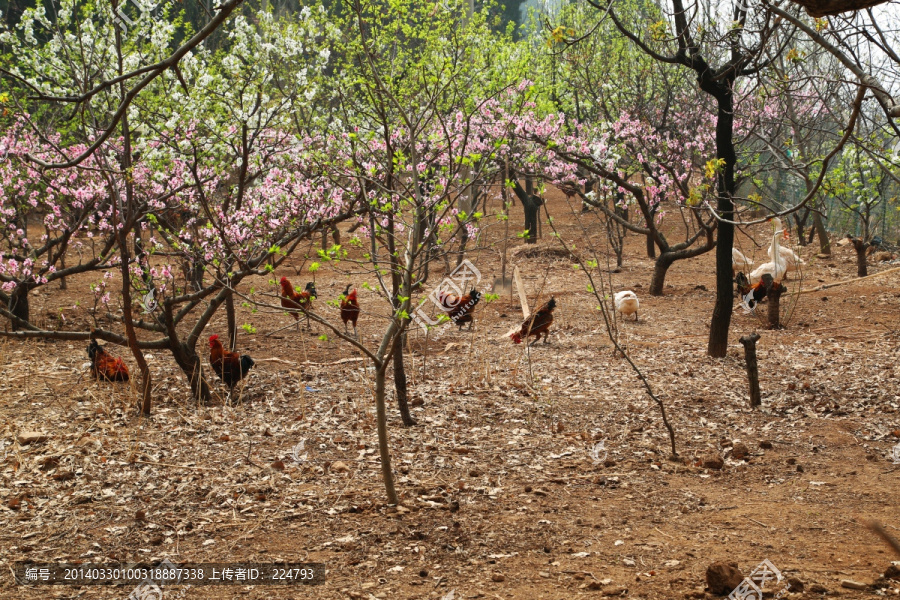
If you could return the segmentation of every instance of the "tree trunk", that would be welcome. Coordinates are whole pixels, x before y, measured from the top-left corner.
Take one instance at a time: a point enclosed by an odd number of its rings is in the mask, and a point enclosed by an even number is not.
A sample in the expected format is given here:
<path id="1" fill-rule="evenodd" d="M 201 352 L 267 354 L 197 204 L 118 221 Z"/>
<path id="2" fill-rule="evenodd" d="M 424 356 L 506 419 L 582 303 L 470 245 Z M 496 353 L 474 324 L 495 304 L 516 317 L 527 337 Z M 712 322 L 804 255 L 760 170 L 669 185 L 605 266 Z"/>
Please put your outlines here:
<path id="1" fill-rule="evenodd" d="M 395 489 L 391 465 L 387 427 L 385 392 L 385 385 L 387 364 L 386 362 L 376 368 L 375 392 L 377 429 L 382 475 L 389 504 L 399 504 L 399 499 Z"/>
<path id="2" fill-rule="evenodd" d="M 236 345 L 237 330 L 236 321 L 236 314 L 233 293 L 229 293 L 225 299 L 225 304 L 227 324 L 228 344 L 230 351 L 235 351 Z"/>
<path id="3" fill-rule="evenodd" d="M 624 262 L 624 245 L 628 230 L 622 225 L 607 216 L 607 229 L 608 239 L 613 248 L 616 255 L 616 268 L 621 268 Z M 614 197 L 613 205 L 612 209 L 614 214 L 618 216 L 624 221 L 629 221 L 628 207 L 624 203 L 624 194 L 618 190 Z"/>
<path id="4" fill-rule="evenodd" d="M 59 289 L 63 290 L 67 290 L 67 277 L 62 277 L 60 280 L 60 284 Z M 60 257 L 60 270 L 66 270 L 65 254 L 64 252 Z"/>
<path id="5" fill-rule="evenodd" d="M 616 256 L 616 269 L 620 269 L 623 265 L 624 261 L 624 240 L 621 234 L 624 230 L 624 228 L 620 226 L 612 219 L 607 217 L 606 224 L 608 242 L 612 247 Z"/>
<path id="6" fill-rule="evenodd" d="M 407 378 L 405 373 L 404 354 L 404 349 L 406 334 L 396 337 L 393 358 L 393 371 L 395 390 L 398 407 L 402 421 L 405 426 L 413 426 L 417 424 L 410 412 L 408 401 L 408 393 Z"/>
<path id="7" fill-rule="evenodd" d="M 756 343 L 760 338 L 759 334 L 753 333 L 748 336 L 741 336 L 740 343 L 744 346 L 746 366 L 748 375 L 751 407 L 757 407 L 761 405 L 761 399 L 758 370 L 758 363 L 756 351 Z"/>
<path id="8" fill-rule="evenodd" d="M 185 278 L 187 282 L 194 292 L 200 291 L 203 287 L 204 269 L 202 262 L 187 258 L 182 262 L 182 267 Z"/>
<path id="9" fill-rule="evenodd" d="M 534 188 L 533 180 L 530 176 L 525 178 L 525 191 L 528 202 L 521 198 L 525 214 L 525 228 L 528 232 L 525 241 L 529 244 L 533 244 L 537 242 L 538 236 L 538 226 L 540 207 L 540 199 L 533 194 Z"/>
<path id="10" fill-rule="evenodd" d="M 457 253 L 456 268 L 460 265 L 465 258 L 466 247 L 469 238 L 467 226 L 463 225 L 460 231 L 460 238 L 459 249 Z"/>
<path id="11" fill-rule="evenodd" d="M 656 247 L 651 233 L 646 236 L 646 249 L 648 258 L 656 258 Z"/>
<path id="12" fill-rule="evenodd" d="M 649 292 L 651 296 L 662 296 L 664 293 L 664 288 L 665 278 L 668 270 L 674 262 L 674 260 L 669 253 L 662 253 L 656 260 L 650 286 Z M 650 239 L 648 235 L 648 240 Z"/>
<path id="13" fill-rule="evenodd" d="M 525 242 L 529 244 L 534 244 L 537 240 L 537 225 L 539 217 L 539 213 L 542 200 L 522 187 L 515 178 L 515 174 L 510 171 L 514 191 L 516 196 L 522 203 L 525 215 L 525 228 L 527 231 Z M 533 188 L 533 184 L 526 178 L 526 186 Z"/>
<path id="14" fill-rule="evenodd" d="M 718 224 L 718 240 L 716 252 L 716 298 L 710 328 L 707 354 L 713 357 L 723 357 L 727 355 L 728 337 L 733 307 L 732 254 L 734 238 L 734 225 L 721 220 Z M 716 134 L 716 144 L 717 158 L 724 161 L 724 172 L 717 177 L 717 211 L 723 219 L 733 220 L 733 196 L 735 189 L 734 173 L 736 158 L 733 140 L 733 97 L 729 82 L 726 82 L 727 89 L 716 96 L 718 104 Z"/>
<path id="15" fill-rule="evenodd" d="M 801 246 L 806 246 L 807 244 L 806 240 L 807 236 L 806 234 L 807 230 L 814 229 L 810 219 L 811 210 L 807 209 L 802 218 L 803 219 L 798 218 L 798 222 L 796 226 L 798 237 L 798 244 Z"/>
<path id="16" fill-rule="evenodd" d="M 150 371 L 142 350 L 138 345 L 133 319 L 131 288 L 131 275 L 129 269 L 131 258 L 127 243 L 127 227 L 122 223 L 121 214 L 115 210 L 118 199 L 117 193 L 112 201 L 113 207 L 114 226 L 119 228 L 116 238 L 119 249 L 122 287 L 123 321 L 130 350 L 141 372 L 141 381 L 142 385 L 140 410 L 142 415 L 147 416 L 151 414 L 151 401 L 152 379 Z M 127 132 L 127 119 L 123 119 L 123 125 L 125 144 L 125 155 L 126 159 L 123 163 L 126 170 L 130 165 L 130 138 Z M 126 183 L 126 203 L 130 208 L 133 203 L 133 189 L 131 183 Z"/>
<path id="17" fill-rule="evenodd" d="M 131 292 L 131 276 L 129 268 L 131 259 L 126 237 L 130 230 L 134 229 L 135 243 L 139 241 L 140 233 L 139 220 L 135 218 L 137 212 L 134 194 L 134 183 L 129 177 L 125 179 L 125 198 L 124 215 L 117 211 L 117 204 L 121 199 L 120 194 L 113 187 L 111 196 L 114 225 L 118 230 L 116 238 L 119 248 L 122 285 L 123 320 L 129 347 L 140 370 L 142 387 L 140 413 L 148 417 L 151 413 L 151 374 L 142 350 L 138 344 L 133 319 Z M 121 121 L 123 148 L 121 168 L 125 173 L 130 172 L 133 165 L 130 127 L 128 117 L 124 116 Z M 123 72 L 120 29 L 116 28 L 116 34 L 119 74 Z M 120 83 L 120 95 L 124 97 L 124 85 Z"/>
<path id="18" fill-rule="evenodd" d="M 830 255 L 831 251 L 830 242 L 826 228 L 820 214 L 817 212 L 813 212 L 813 227 L 819 239 L 820 253 L 824 255 Z"/>
<path id="19" fill-rule="evenodd" d="M 9 296 L 9 311 L 15 316 L 24 321 L 30 321 L 29 287 L 27 283 L 21 282 L 16 287 Z M 15 322 L 11 322 L 11 327 L 12 331 L 18 331 L 19 327 Z"/>
<path id="20" fill-rule="evenodd" d="M 867 270 L 866 251 L 870 245 L 870 244 L 859 238 L 855 238 L 848 235 L 848 236 L 856 252 L 857 258 L 857 271 L 858 277 L 863 277 L 868 275 Z"/>
<path id="21" fill-rule="evenodd" d="M 129 346 L 141 372 L 141 381 L 142 385 L 140 410 L 142 415 L 147 416 L 151 414 L 151 401 L 152 379 L 150 371 L 142 350 L 139 348 L 133 321 L 131 293 L 131 283 L 129 269 L 129 255 L 125 239 L 126 233 L 123 228 L 119 233 L 118 237 L 121 262 L 121 269 L 123 280 L 122 285 L 123 319 Z"/>
<path id="22" fill-rule="evenodd" d="M 211 392 L 207 381 L 202 375 L 202 367 L 201 360 L 197 353 L 185 344 L 174 340 L 170 348 L 177 365 L 179 366 L 188 379 L 192 392 L 192 397 L 198 400 L 198 402 L 205 404 L 209 402 L 211 398 Z"/>
<path id="23" fill-rule="evenodd" d="M 537 234 L 540 206 L 540 205 L 532 201 L 524 204 L 525 216 L 525 228 L 527 231 L 525 242 L 529 244 L 535 244 L 537 241 Z"/>

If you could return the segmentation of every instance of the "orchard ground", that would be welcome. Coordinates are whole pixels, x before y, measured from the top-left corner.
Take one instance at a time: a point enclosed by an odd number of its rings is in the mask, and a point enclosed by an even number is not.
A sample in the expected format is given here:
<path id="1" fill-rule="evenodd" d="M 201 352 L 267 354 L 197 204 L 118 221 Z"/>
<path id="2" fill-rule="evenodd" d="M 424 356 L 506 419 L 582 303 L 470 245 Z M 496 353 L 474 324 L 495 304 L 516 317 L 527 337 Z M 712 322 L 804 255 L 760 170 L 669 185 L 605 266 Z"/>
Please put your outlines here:
<path id="1" fill-rule="evenodd" d="M 291 328 L 268 336 L 293 320 L 278 309 L 252 311 L 239 303 L 238 323 L 252 324 L 255 332 L 240 331 L 237 347 L 257 360 L 235 406 L 225 406 L 222 384 L 212 405 L 198 407 L 174 361 L 163 352 L 149 351 L 155 402 L 152 418 L 137 417 L 135 389 L 88 379 L 86 343 L 0 340 L 0 455 L 0 560 L 109 563 L 168 559 L 174 563 L 308 561 L 326 565 L 325 583 L 312 587 L 177 587 L 164 589 L 164 598 L 448 598 L 563 599 L 609 595 L 643 599 L 704 598 L 705 570 L 714 561 L 735 561 L 745 576 L 764 559 L 806 587 L 782 597 L 872 598 L 875 591 L 842 588 L 843 579 L 871 584 L 898 558 L 864 526 L 872 518 L 900 537 L 899 466 L 891 458 L 900 434 L 900 278 L 895 274 L 781 299 L 785 330 L 765 331 L 765 304 L 758 317 L 734 311 L 728 357 L 714 360 L 704 353 L 715 290 L 713 253 L 672 265 L 663 297 L 647 296 L 652 267 L 643 238 L 628 234 L 624 268 L 611 275 L 614 291 L 633 289 L 641 300 L 639 323 L 620 322 L 622 340 L 665 403 L 677 435 L 678 460 L 672 460 L 660 414 L 625 361 L 615 357 L 584 275 L 553 248 L 546 223 L 539 252 L 515 254 L 533 305 L 538 291 L 559 301 L 549 345 L 517 346 L 503 335 L 522 320 L 520 306 L 507 296 L 478 306 L 472 333 L 447 324 L 427 336 L 413 326 L 407 364 L 416 427 L 403 428 L 394 403 L 389 406 L 391 450 L 402 506 L 386 506 L 377 451 L 371 369 L 355 350 L 314 323 L 312 333 Z M 316 275 L 319 313 L 339 324 L 338 309 L 325 305 L 352 282 L 360 291 L 362 341 L 373 346 L 380 339 L 385 303 L 361 284 L 374 278 L 334 271 L 326 263 Z M 65 292 L 55 286 L 33 293 L 31 308 L 48 326 L 84 331 L 91 321 L 89 280 L 71 279 Z M 803 281 L 788 281 L 791 292 L 854 277 L 857 265 L 850 246 L 835 246 L 831 259 L 815 258 L 814 247 L 803 247 Z M 0 584 L 3 598 L 127 598 L 131 588 L 15 587 L 8 572 Z M 482 273 L 482 291 L 500 274 L 501 224 L 492 224 L 468 257 Z M 758 330 L 762 408 L 751 411 L 740 336 Z M 583 258 L 592 258 L 584 234 L 561 193 L 549 191 L 549 209 L 564 239 L 575 240 Z M 312 278 L 300 253 L 271 277 L 246 283 L 275 292 L 281 275 L 301 287 Z M 751 228 L 760 249 L 739 234 L 741 248 L 763 262 L 770 225 Z M 605 230 L 594 213 L 583 216 L 594 246 L 606 252 Z M 221 310 L 199 343 L 207 368 L 207 335 L 226 332 Z M 16 435 L 30 431 L 45 433 L 48 440 L 19 446 Z M 524 221 L 520 204 L 512 207 L 511 230 Z M 750 450 L 744 461 L 732 456 L 738 441 Z M 137 373 L 127 348 L 112 348 Z M 892 581 L 882 593 L 900 595 L 900 581 Z M 721 470 L 704 467 L 715 456 L 725 460 Z M 676 240 L 675 214 L 665 232 Z M 870 265 L 871 274 L 897 265 Z"/>

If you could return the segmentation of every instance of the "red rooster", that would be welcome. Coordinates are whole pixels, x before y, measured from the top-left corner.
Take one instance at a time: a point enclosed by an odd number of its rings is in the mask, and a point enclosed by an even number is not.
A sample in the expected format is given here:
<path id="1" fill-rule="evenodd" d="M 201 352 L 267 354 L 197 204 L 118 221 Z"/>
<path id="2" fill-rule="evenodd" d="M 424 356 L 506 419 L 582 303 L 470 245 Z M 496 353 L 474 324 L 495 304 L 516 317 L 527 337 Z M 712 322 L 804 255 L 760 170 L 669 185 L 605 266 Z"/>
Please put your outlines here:
<path id="1" fill-rule="evenodd" d="M 91 372 L 98 379 L 114 382 L 127 382 L 129 379 L 129 372 L 127 367 L 122 358 L 111 356 L 103 347 L 98 344 L 96 340 L 91 340 L 90 344 L 87 350 L 89 356 L 91 360 Z"/>
<path id="2" fill-rule="evenodd" d="M 239 355 L 235 352 L 230 352 L 225 350 L 217 335 L 213 335 L 209 338 L 210 348 L 210 365 L 219 378 L 231 389 L 241 380 L 246 376 L 250 369 L 255 363 L 249 355 Z"/>
<path id="3" fill-rule="evenodd" d="M 312 301 L 317 295 L 317 291 L 313 282 L 306 283 L 305 292 L 297 293 L 291 283 L 286 277 L 282 277 L 280 281 L 281 289 L 281 304 L 283 308 L 290 309 L 292 315 L 295 319 L 299 329 L 299 316 L 298 309 L 306 313 L 312 306 Z M 309 327 L 310 320 L 307 313 L 307 326 Z"/>
<path id="4" fill-rule="evenodd" d="M 473 290 L 468 294 L 458 297 L 443 291 L 440 295 L 441 304 L 447 311 L 451 321 L 457 324 L 460 332 L 464 323 L 469 323 L 469 330 L 471 330 L 474 322 L 472 314 L 476 306 L 482 297 L 482 293 L 476 290 Z"/>
<path id="5" fill-rule="evenodd" d="M 758 283 L 751 285 L 744 273 L 740 272 L 736 276 L 735 281 L 741 305 L 746 313 L 754 313 L 757 306 L 761 301 L 767 297 L 768 288 L 771 287 L 772 276 L 767 273 L 763 275 Z M 769 284 L 767 287 L 767 280 Z"/>
<path id="6" fill-rule="evenodd" d="M 340 302 L 340 315 L 345 327 L 345 334 L 348 330 L 347 323 L 352 322 L 354 329 L 354 336 L 358 338 L 357 323 L 360 311 L 356 288 L 350 291 L 351 285 L 349 284 L 343 293 Z"/>
<path id="7" fill-rule="evenodd" d="M 517 344 L 521 343 L 523 339 L 527 339 L 530 336 L 535 336 L 535 340 L 528 345 L 534 345 L 543 334 L 545 344 L 548 343 L 549 328 L 553 321 L 553 311 L 556 306 L 555 298 L 551 297 L 547 303 L 536 310 L 534 314 L 525 319 L 519 332 L 511 334 L 511 339 Z"/>

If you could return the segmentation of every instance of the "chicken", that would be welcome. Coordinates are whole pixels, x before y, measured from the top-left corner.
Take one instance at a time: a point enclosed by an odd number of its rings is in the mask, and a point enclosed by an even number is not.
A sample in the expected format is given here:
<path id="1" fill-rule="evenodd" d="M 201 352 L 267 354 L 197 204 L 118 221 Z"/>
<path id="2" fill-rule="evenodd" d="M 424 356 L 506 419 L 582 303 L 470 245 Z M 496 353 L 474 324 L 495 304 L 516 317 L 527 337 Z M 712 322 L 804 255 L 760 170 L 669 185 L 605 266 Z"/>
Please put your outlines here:
<path id="1" fill-rule="evenodd" d="M 98 379 L 114 382 L 127 382 L 129 379 L 129 372 L 127 367 L 122 358 L 111 356 L 103 347 L 98 344 L 96 340 L 91 340 L 87 350 L 89 356 L 91 361 L 91 373 Z"/>
<path id="2" fill-rule="evenodd" d="M 311 309 L 312 305 L 312 300 L 317 297 L 317 291 L 313 282 L 309 282 L 305 287 L 305 291 L 300 293 L 295 291 L 291 283 L 286 277 L 282 277 L 280 281 L 281 289 L 281 304 L 283 308 L 290 309 L 292 315 L 295 319 L 299 329 L 299 316 L 298 309 L 304 312 Z M 309 317 L 307 313 L 307 325 L 309 328 Z"/>
<path id="3" fill-rule="evenodd" d="M 340 315 L 345 327 L 345 334 L 348 330 L 347 323 L 352 322 L 354 329 L 354 336 L 358 338 L 357 323 L 360 311 L 356 288 L 350 291 L 351 286 L 349 283 L 342 295 L 340 302 Z"/>
<path id="4" fill-rule="evenodd" d="M 256 364 L 249 355 L 239 355 L 235 352 L 230 352 L 225 350 L 217 335 L 213 335 L 209 337 L 210 349 L 210 365 L 219 378 L 231 389 L 241 380 L 245 378 L 250 369 Z"/>
<path id="5" fill-rule="evenodd" d="M 439 299 L 443 308 L 448 314 L 452 322 L 458 325 L 459 330 L 462 330 L 462 324 L 469 323 L 469 330 L 471 330 L 474 320 L 472 314 L 474 311 L 475 307 L 483 296 L 483 293 L 473 289 L 471 293 L 461 296 L 456 296 L 444 291 L 440 292 Z"/>
<path id="6" fill-rule="evenodd" d="M 624 316 L 635 314 L 635 322 L 638 322 L 638 311 L 640 304 L 636 295 L 633 291 L 627 290 L 619 292 L 614 295 L 615 310 Z"/>
<path id="7" fill-rule="evenodd" d="M 766 298 L 768 289 L 766 282 L 772 276 L 767 273 L 763 275 L 761 280 L 755 284 L 751 285 L 746 275 L 741 272 L 736 275 L 735 282 L 737 287 L 738 295 L 741 300 L 740 304 L 746 313 L 750 313 L 754 312 L 756 307 L 762 300 Z"/>
<path id="8" fill-rule="evenodd" d="M 475 290 L 459 298 L 456 308 L 452 309 L 449 313 L 451 320 L 457 324 L 460 331 L 462 330 L 462 325 L 468 322 L 469 326 L 467 330 L 471 330 L 474 322 L 473 314 L 475 307 L 479 302 L 483 296 L 482 292 Z"/>
<path id="9" fill-rule="evenodd" d="M 544 344 L 548 343 L 549 328 L 553 321 L 553 311 L 556 306 L 556 301 L 552 296 L 548 302 L 539 308 L 531 315 L 523 321 L 520 331 L 510 335 L 511 339 L 517 344 L 521 343 L 524 337 L 526 339 L 530 336 L 535 336 L 535 340 L 528 345 L 532 345 L 537 342 L 542 334 L 544 337 Z"/>

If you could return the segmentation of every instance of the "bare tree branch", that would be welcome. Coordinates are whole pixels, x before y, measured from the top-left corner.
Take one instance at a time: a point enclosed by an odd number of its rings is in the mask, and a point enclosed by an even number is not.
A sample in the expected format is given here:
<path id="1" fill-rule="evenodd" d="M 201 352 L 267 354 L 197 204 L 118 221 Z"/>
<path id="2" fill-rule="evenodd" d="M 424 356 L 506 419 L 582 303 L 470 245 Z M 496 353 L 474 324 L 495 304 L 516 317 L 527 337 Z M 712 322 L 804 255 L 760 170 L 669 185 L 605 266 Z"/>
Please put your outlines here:
<path id="1" fill-rule="evenodd" d="M 783 18 L 805 33 L 815 42 L 836 58 L 859 79 L 860 85 L 872 89 L 874 95 L 883 108 L 886 115 L 890 118 L 900 117 L 900 106 L 876 78 L 863 70 L 863 68 L 814 29 L 787 11 L 772 4 L 765 3 L 769 10 Z"/>

